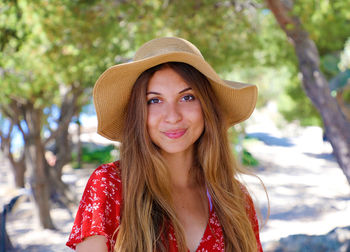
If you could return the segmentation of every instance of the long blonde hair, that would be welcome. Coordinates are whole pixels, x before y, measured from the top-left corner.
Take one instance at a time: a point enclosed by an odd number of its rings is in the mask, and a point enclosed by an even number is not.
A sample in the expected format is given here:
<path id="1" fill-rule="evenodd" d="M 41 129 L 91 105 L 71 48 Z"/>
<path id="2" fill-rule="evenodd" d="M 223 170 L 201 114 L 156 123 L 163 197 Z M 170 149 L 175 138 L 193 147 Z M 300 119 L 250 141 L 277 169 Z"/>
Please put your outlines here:
<path id="1" fill-rule="evenodd" d="M 134 84 L 127 109 L 121 149 L 121 172 L 123 201 L 121 215 L 121 220 L 114 249 L 116 251 L 145 251 L 149 252 L 156 251 L 168 251 L 169 247 L 167 233 L 170 222 L 174 228 L 175 234 L 179 251 L 183 252 L 187 250 L 183 229 L 176 215 L 172 201 L 170 185 L 170 174 L 157 146 L 153 144 L 147 131 L 147 106 L 146 95 L 148 82 L 155 72 L 166 67 L 170 67 L 175 71 L 192 87 L 201 103 L 205 125 L 204 131 L 195 144 L 194 168 L 191 172 L 199 183 L 205 184 L 212 198 L 214 208 L 223 230 L 226 251 L 241 251 L 246 252 L 257 251 L 257 243 L 252 226 L 246 211 L 246 197 L 242 189 L 242 184 L 234 177 L 239 173 L 243 172 L 235 162 L 230 147 L 227 134 L 227 126 L 225 122 L 214 93 L 207 78 L 194 68 L 188 64 L 176 62 L 169 62 L 149 69 L 142 73 Z"/>

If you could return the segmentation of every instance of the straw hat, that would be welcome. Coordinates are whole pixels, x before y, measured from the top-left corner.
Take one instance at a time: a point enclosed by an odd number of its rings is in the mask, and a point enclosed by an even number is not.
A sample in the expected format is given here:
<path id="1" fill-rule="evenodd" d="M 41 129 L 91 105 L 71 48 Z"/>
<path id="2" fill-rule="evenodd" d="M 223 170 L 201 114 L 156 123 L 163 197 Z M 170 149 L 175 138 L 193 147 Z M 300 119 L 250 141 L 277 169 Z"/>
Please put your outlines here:
<path id="1" fill-rule="evenodd" d="M 141 73 L 150 68 L 159 64 L 173 61 L 186 63 L 194 67 L 207 77 L 210 82 L 226 118 L 230 126 L 246 120 L 251 114 L 255 107 L 257 96 L 257 89 L 255 85 L 246 84 L 237 82 L 222 80 L 213 69 L 205 60 L 198 49 L 190 42 L 180 38 L 172 37 L 154 39 L 142 45 L 136 53 L 132 62 L 116 65 L 109 68 L 99 77 L 94 87 L 93 94 L 94 103 L 96 110 L 98 121 L 98 127 L 97 132 L 108 139 L 116 141 L 120 141 L 125 117 L 125 111 L 131 92 L 133 85 Z"/>

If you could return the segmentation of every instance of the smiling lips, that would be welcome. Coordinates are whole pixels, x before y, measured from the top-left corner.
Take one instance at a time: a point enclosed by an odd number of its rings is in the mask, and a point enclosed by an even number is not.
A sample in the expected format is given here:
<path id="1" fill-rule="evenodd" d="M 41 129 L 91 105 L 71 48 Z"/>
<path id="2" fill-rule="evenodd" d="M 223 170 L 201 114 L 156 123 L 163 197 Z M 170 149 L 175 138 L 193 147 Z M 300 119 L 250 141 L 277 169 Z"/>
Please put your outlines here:
<path id="1" fill-rule="evenodd" d="M 177 129 L 179 130 L 175 130 L 167 131 L 163 132 L 168 138 L 175 139 L 179 138 L 185 134 L 187 130 L 188 129 Z"/>

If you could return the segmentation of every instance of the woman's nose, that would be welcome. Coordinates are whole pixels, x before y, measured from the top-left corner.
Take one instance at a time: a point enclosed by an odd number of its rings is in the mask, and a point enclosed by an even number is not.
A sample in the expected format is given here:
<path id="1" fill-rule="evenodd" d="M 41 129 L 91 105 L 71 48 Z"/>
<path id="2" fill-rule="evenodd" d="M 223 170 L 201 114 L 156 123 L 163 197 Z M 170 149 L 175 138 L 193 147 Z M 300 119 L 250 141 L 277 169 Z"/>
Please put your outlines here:
<path id="1" fill-rule="evenodd" d="M 167 123 L 169 123 L 173 124 L 178 122 L 182 120 L 182 115 L 180 110 L 178 106 L 178 104 L 174 104 L 170 103 L 169 104 L 168 103 L 164 112 L 164 118 Z"/>

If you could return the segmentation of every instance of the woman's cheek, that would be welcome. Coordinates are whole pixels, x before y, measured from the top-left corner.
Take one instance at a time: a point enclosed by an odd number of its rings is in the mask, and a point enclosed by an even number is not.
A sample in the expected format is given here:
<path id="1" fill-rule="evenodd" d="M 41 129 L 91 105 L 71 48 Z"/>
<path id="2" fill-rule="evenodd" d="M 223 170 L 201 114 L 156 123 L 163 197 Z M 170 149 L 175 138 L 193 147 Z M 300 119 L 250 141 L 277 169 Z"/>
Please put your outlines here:
<path id="1" fill-rule="evenodd" d="M 161 104 L 151 104 L 153 105 L 148 105 L 148 117 L 154 117 L 158 115 L 159 117 L 161 112 L 162 112 L 162 108 Z"/>

